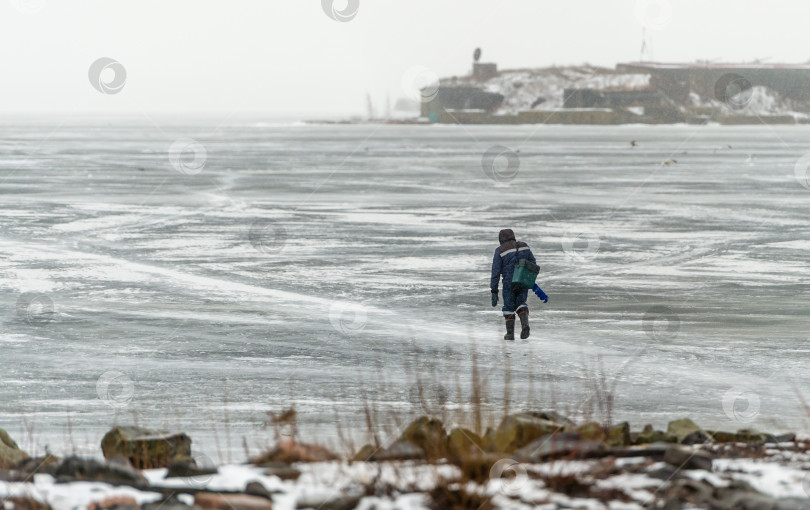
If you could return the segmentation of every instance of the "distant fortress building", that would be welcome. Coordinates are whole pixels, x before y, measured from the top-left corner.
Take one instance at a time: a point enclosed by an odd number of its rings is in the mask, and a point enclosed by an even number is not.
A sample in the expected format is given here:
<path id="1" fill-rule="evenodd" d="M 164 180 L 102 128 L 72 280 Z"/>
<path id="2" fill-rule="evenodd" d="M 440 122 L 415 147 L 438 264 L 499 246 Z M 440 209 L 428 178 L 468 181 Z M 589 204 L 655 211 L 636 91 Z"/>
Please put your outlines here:
<path id="1" fill-rule="evenodd" d="M 476 58 L 470 76 L 441 79 L 432 100 L 421 104 L 421 116 L 433 122 L 445 123 L 518 124 L 528 123 L 581 124 L 665 123 L 790 124 L 810 122 L 810 64 L 741 63 L 737 64 L 703 62 L 681 63 L 630 62 L 617 64 L 615 70 L 587 65 L 498 71 L 496 63 L 479 63 Z"/>

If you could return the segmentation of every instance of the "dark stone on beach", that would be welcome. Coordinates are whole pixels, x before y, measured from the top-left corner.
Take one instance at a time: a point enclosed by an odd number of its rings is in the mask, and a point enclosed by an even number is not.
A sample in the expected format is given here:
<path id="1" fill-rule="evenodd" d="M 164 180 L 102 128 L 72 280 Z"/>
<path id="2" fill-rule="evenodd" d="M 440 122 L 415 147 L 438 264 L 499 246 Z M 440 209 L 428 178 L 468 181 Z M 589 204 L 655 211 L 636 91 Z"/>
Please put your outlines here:
<path id="1" fill-rule="evenodd" d="M 711 471 L 713 458 L 709 453 L 699 450 L 693 450 L 674 445 L 670 445 L 665 452 L 663 460 L 667 463 L 678 469 L 699 469 Z"/>
<path id="2" fill-rule="evenodd" d="M 650 477 L 665 481 L 669 481 L 674 480 L 678 478 L 678 474 L 680 470 L 673 466 L 668 464 L 659 465 L 659 464 L 655 466 L 655 468 L 647 471 L 646 475 Z"/>
<path id="3" fill-rule="evenodd" d="M 586 458 L 602 456 L 607 450 L 607 446 L 602 441 L 591 441 L 581 440 L 577 434 L 566 433 L 549 435 L 536 440 L 513 453 L 514 458 L 522 462 L 541 462 L 548 459 L 564 457 L 569 458 Z"/>
<path id="4" fill-rule="evenodd" d="M 390 461 L 413 460 L 421 460 L 426 458 L 425 452 L 419 447 L 408 441 L 397 441 L 387 448 L 383 448 L 372 455 L 369 461 Z"/>
<path id="5" fill-rule="evenodd" d="M 615 447 L 628 446 L 632 444 L 632 441 L 630 435 L 630 426 L 628 422 L 623 422 L 608 429 L 606 435 L 605 442 L 608 446 Z"/>
<path id="6" fill-rule="evenodd" d="M 770 436 L 766 442 L 767 443 L 781 443 L 796 442 L 796 434 L 792 433 L 785 433 L 787 434 L 782 434 L 774 436 Z"/>
<path id="7" fill-rule="evenodd" d="M 739 441 L 737 433 L 726 432 L 722 431 L 710 431 L 710 432 L 716 443 L 734 443 Z"/>
<path id="8" fill-rule="evenodd" d="M 663 502 L 661 506 L 664 510 L 680 510 L 684 508 L 692 508 L 692 506 L 686 507 L 683 503 L 688 501 L 697 508 L 708 508 L 708 502 L 713 500 L 714 494 L 714 488 L 710 485 L 702 481 L 699 481 L 688 478 L 682 478 L 674 481 L 669 486 L 664 489 Z M 720 506 L 715 509 L 719 510 Z"/>
<path id="9" fill-rule="evenodd" d="M 503 419 L 495 432 L 493 448 L 496 452 L 505 453 L 511 453 L 542 437 L 576 428 L 574 424 L 554 413 L 525 412 L 507 416 Z"/>
<path id="10" fill-rule="evenodd" d="M 219 470 L 215 467 L 199 467 L 193 459 L 178 459 L 171 463 L 164 478 L 185 477 L 197 477 L 217 474 Z"/>
<path id="11" fill-rule="evenodd" d="M 268 476 L 275 476 L 283 480 L 295 480 L 299 478 L 302 472 L 288 464 L 278 462 L 280 463 L 267 463 L 262 466 L 266 468 L 265 475 Z"/>
<path id="12" fill-rule="evenodd" d="M 681 444 L 688 445 L 703 444 L 712 442 L 712 437 L 708 434 L 701 430 L 697 430 L 685 436 L 680 442 Z"/>
<path id="13" fill-rule="evenodd" d="M 372 462 L 389 461 L 412 460 L 421 460 L 426 458 L 424 450 L 410 441 L 398 440 L 386 448 L 376 448 L 371 445 L 365 445 L 356 453 L 352 460 L 356 462 Z"/>
<path id="14" fill-rule="evenodd" d="M 345 495 L 328 497 L 313 495 L 305 495 L 296 501 L 296 509 L 302 509 L 333 510 L 353 510 L 358 506 L 363 496 L 358 494 L 353 495 Z"/>
<path id="15" fill-rule="evenodd" d="M 272 501 L 272 495 L 270 491 L 258 480 L 254 480 L 246 484 L 244 492 L 249 495 L 261 497 Z"/>
<path id="16" fill-rule="evenodd" d="M 673 443 L 677 442 L 677 438 L 662 431 L 655 430 L 650 424 L 647 424 L 634 440 L 634 444 L 639 445 L 646 444 L 650 444 L 662 442 L 669 443 Z"/>
<path id="17" fill-rule="evenodd" d="M 738 443 L 761 444 L 768 442 L 774 437 L 769 434 L 763 433 L 748 429 L 741 429 L 734 433 L 721 431 L 706 431 L 713 438 L 714 442 L 721 443 Z"/>
<path id="18" fill-rule="evenodd" d="M 173 461 L 183 458 L 191 458 L 191 439 L 185 433 L 170 434 L 166 432 L 153 430 L 137 427 L 123 427 L 115 426 L 103 437 L 101 445 L 105 459 L 121 456 L 127 458 L 132 465 L 139 469 L 146 469 L 164 467 L 168 468 Z"/>
<path id="19" fill-rule="evenodd" d="M 423 416 L 412 422 L 403 432 L 400 436 L 397 441 L 407 441 L 419 447 L 424 451 L 426 458 L 431 459 L 438 459 L 447 457 L 446 438 L 447 434 L 440 420 Z"/>
<path id="20" fill-rule="evenodd" d="M 700 505 L 720 510 L 805 510 L 807 506 L 807 500 L 803 498 L 777 498 L 757 492 L 750 484 L 740 480 L 734 480 L 726 487 L 714 488 L 709 498 L 704 497 L 698 500 L 692 498 L 691 502 Z M 705 481 L 703 485 L 709 485 Z"/>
<path id="21" fill-rule="evenodd" d="M 96 481 L 108 483 L 112 485 L 127 485 L 140 488 L 146 487 L 149 483 L 139 472 L 130 466 L 115 462 L 99 462 L 94 460 L 75 457 L 68 457 L 56 468 L 53 474 L 59 482 L 86 481 Z"/>

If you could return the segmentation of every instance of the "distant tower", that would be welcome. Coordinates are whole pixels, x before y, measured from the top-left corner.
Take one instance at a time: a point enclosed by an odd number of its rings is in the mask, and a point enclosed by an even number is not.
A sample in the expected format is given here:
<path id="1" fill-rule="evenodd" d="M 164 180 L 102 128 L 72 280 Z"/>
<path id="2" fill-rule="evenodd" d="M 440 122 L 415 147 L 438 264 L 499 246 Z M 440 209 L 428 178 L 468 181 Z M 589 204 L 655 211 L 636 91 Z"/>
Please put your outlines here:
<path id="1" fill-rule="evenodd" d="M 481 57 L 482 52 L 481 48 L 477 48 L 474 50 L 473 59 L 474 57 L 474 62 L 479 62 Z"/>
<path id="2" fill-rule="evenodd" d="M 640 61 L 645 61 L 652 60 L 652 52 L 651 45 L 648 39 L 646 28 L 642 28 L 642 41 L 640 55 Z"/>

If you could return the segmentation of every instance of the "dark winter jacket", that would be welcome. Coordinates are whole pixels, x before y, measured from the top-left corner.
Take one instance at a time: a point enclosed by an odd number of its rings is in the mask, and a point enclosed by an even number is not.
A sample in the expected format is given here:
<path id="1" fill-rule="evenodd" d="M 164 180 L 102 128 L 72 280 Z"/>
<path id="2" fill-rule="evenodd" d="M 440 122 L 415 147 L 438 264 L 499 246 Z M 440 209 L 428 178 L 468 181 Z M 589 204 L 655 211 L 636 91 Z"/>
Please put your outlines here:
<path id="1" fill-rule="evenodd" d="M 527 244 L 521 241 L 516 241 L 512 229 L 504 229 L 499 232 L 499 239 L 500 245 L 495 251 L 492 265 L 491 280 L 490 287 L 493 292 L 498 292 L 499 278 L 503 275 L 504 289 L 511 289 L 511 283 L 515 265 L 517 259 L 527 259 L 536 264 L 536 260 L 531 250 Z"/>

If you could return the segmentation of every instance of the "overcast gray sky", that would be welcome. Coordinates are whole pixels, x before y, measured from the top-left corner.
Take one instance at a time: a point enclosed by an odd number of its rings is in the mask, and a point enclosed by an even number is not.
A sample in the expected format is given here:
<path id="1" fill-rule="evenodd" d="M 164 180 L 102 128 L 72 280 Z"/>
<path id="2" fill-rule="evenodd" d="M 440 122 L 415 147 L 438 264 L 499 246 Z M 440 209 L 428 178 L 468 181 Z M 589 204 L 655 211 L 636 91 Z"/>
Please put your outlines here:
<path id="1" fill-rule="evenodd" d="M 355 18 L 345 22 L 329 19 L 319 0 L 69 0 L 0 0 L 0 60 L 2 64 L 0 112 L 77 113 L 248 113 L 282 115 L 363 114 L 367 91 L 379 105 L 388 94 L 393 100 L 403 95 L 402 74 L 417 65 L 443 76 L 462 74 L 469 69 L 473 48 L 482 47 L 485 61 L 496 61 L 501 68 L 530 67 L 588 62 L 610 66 L 619 61 L 638 60 L 643 22 L 647 24 L 656 61 L 691 61 L 697 59 L 747 60 L 770 57 L 770 61 L 804 62 L 810 59 L 810 4 L 805 0 L 554 0 L 360 0 Z M 91 87 L 87 70 L 100 56 L 115 59 L 126 69 L 127 82 L 118 94 L 103 94 Z M 335 0 L 335 7 L 342 11 L 350 0 Z"/>

